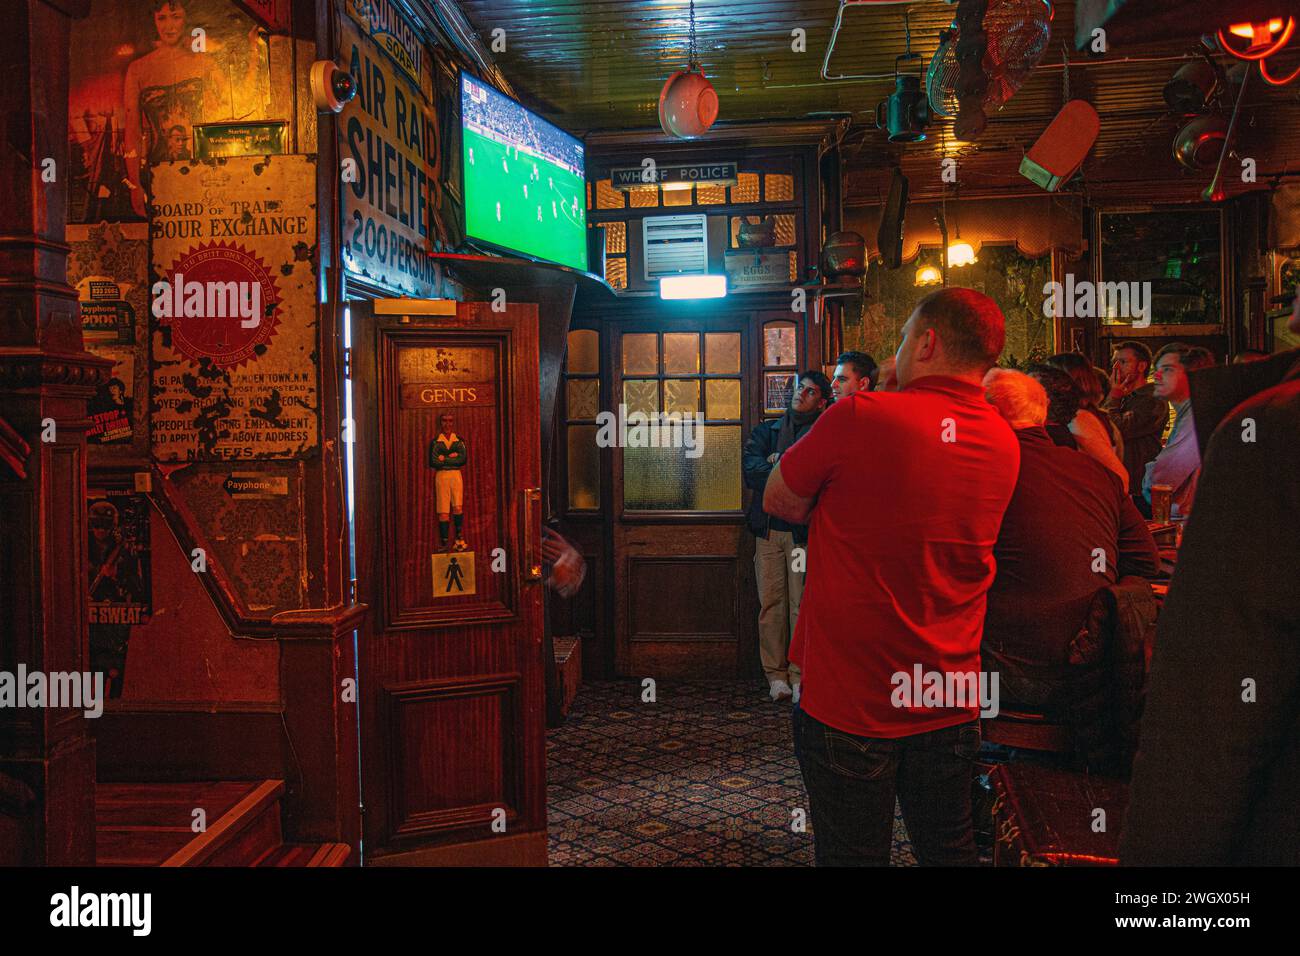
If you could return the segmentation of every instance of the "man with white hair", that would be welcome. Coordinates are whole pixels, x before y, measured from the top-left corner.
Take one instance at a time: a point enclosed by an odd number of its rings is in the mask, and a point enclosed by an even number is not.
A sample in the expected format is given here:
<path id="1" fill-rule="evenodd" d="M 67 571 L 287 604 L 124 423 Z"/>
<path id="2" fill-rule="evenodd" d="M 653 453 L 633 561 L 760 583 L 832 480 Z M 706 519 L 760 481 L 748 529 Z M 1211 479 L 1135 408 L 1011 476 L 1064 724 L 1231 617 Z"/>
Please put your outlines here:
<path id="1" fill-rule="evenodd" d="M 1065 705 L 1073 672 L 1067 660 L 1070 643 L 1084 625 L 1096 592 L 1128 575 L 1152 576 L 1158 571 L 1158 551 L 1153 538 L 1119 476 L 1085 453 L 1055 444 L 1045 429 L 1049 399 L 1041 383 L 1017 370 L 993 369 L 984 378 L 986 397 L 1012 427 L 1020 446 L 1020 473 L 994 548 L 998 572 L 989 594 L 982 649 L 985 670 L 998 672 L 1003 701 L 1053 711 Z"/>

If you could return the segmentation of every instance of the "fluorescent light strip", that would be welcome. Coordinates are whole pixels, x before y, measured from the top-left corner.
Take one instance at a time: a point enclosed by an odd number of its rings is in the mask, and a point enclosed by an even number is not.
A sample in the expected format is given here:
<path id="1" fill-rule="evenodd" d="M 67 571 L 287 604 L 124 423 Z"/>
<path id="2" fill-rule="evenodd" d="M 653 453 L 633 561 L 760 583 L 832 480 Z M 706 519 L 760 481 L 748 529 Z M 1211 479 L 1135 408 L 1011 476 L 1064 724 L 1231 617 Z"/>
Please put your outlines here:
<path id="1" fill-rule="evenodd" d="M 674 300 L 722 298 L 727 295 L 727 277 L 723 275 L 695 275 L 668 276 L 660 278 L 660 298 L 666 300 Z"/>

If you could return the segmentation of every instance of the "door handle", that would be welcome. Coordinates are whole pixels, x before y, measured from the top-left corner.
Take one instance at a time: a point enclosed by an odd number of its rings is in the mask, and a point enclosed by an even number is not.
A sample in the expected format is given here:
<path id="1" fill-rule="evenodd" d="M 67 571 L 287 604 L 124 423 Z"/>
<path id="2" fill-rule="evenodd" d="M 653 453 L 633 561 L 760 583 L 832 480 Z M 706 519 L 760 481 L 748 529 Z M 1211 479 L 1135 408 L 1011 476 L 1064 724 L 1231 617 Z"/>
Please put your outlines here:
<path id="1" fill-rule="evenodd" d="M 523 551 L 523 580 L 533 582 L 542 580 L 543 570 L 540 553 L 541 530 L 540 515 L 541 488 L 527 488 L 522 490 L 523 500 L 523 527 L 522 531 Z"/>

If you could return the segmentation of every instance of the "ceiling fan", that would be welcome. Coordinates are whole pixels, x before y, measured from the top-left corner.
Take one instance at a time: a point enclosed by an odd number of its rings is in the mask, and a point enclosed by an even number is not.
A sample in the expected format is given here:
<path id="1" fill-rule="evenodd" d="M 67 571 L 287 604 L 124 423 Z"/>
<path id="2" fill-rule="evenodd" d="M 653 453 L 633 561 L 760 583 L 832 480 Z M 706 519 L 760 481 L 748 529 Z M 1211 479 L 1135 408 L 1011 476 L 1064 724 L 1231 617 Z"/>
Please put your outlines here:
<path id="1" fill-rule="evenodd" d="M 1049 39 L 1053 8 L 1049 0 L 959 0 L 953 24 L 940 34 L 940 44 L 929 65 L 925 84 L 932 114 L 956 119 L 954 133 L 959 140 L 969 141 L 979 136 L 987 124 L 987 113 L 999 109 L 1014 95 L 1044 55 Z"/>

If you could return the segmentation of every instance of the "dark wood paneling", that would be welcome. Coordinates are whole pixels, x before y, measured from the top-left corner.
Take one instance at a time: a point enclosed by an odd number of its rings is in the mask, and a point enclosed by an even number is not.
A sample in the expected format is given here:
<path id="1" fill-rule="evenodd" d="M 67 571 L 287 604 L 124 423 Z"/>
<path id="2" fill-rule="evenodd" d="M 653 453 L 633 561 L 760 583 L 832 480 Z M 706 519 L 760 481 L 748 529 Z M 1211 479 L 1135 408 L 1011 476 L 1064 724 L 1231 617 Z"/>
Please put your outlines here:
<path id="1" fill-rule="evenodd" d="M 386 854 L 369 860 L 369 865 L 380 867 L 494 867 L 545 866 L 547 862 L 547 838 L 544 832 L 531 832 L 514 835 L 503 835 L 491 841 L 481 841 L 453 843 L 410 851 Z"/>
<path id="2" fill-rule="evenodd" d="M 409 839 L 452 829 L 488 829 L 495 809 L 504 810 L 507 829 L 518 817 L 525 772 L 515 742 L 521 731 L 520 675 L 514 674 L 463 680 L 416 682 L 384 688 L 388 748 L 392 775 L 389 839 Z M 455 749 L 441 745 L 453 737 L 461 742 Z"/>
<path id="3" fill-rule="evenodd" d="M 734 555 L 718 556 L 667 555 L 660 557 L 629 557 L 630 610 L 629 637 L 630 641 L 679 640 L 737 641 L 739 636 L 737 597 L 738 561 Z"/>
<path id="4" fill-rule="evenodd" d="M 102 782 L 149 782 L 264 779 L 282 777 L 293 767 L 279 713 L 226 713 L 138 711 L 125 713 L 106 710 L 102 717 L 90 723 L 98 751 L 98 779 Z M 297 772 L 286 780 L 293 786 Z M 309 742 L 305 738 L 294 742 L 305 746 Z"/>
<path id="5" fill-rule="evenodd" d="M 515 554 L 516 541 L 509 515 L 514 503 L 498 492 L 509 485 L 508 474 L 512 467 L 511 440 L 515 427 L 506 393 L 509 355 L 507 335 L 442 337 L 428 334 L 384 338 L 380 372 L 387 384 L 380 417 L 384 429 L 385 457 L 397 469 L 386 486 L 386 580 L 390 583 L 387 626 L 413 627 L 477 619 L 509 619 L 519 582 L 512 568 L 505 573 L 487 573 L 487 555 L 498 545 Z M 463 363 L 467 352 L 480 375 L 497 386 L 493 404 L 456 408 L 454 429 L 467 445 L 467 463 L 461 472 L 464 498 L 464 536 L 477 557 L 476 594 L 435 599 L 430 545 L 438 540 L 434 470 L 428 464 L 428 446 L 439 432 L 439 408 L 401 407 L 400 384 L 418 384 L 421 373 L 403 367 L 421 364 L 417 356 L 433 356 L 454 349 Z"/>
<path id="6" fill-rule="evenodd" d="M 374 614 L 361 640 L 360 670 L 364 826 L 368 862 L 434 845 L 477 844 L 467 852 L 492 857 L 497 841 L 531 834 L 545 840 L 545 706 L 541 584 L 524 574 L 525 544 L 540 550 L 540 507 L 526 533 L 523 527 L 525 490 L 541 484 L 537 309 L 513 303 L 501 314 L 484 304 L 460 304 L 456 316 L 374 316 L 366 303 L 353 303 L 354 401 L 357 418 L 356 488 L 358 597 L 374 607 L 407 611 L 397 627 L 385 627 L 386 614 Z M 489 574 L 491 548 L 505 548 L 509 570 L 487 585 L 497 588 L 493 602 L 414 610 L 394 602 L 399 583 L 389 571 L 415 561 L 429 577 L 435 526 L 395 504 L 415 491 L 398 486 L 427 479 L 427 432 L 419 442 L 403 438 L 394 362 L 379 359 L 399 347 L 437 347 L 498 341 L 500 345 L 500 406 L 482 410 L 487 416 L 472 442 L 496 441 L 500 464 L 478 478 L 473 476 L 475 445 L 470 444 L 465 485 L 468 542 L 480 555 L 475 576 Z M 508 809 L 507 834 L 494 834 L 486 823 L 495 805 Z M 509 691 L 479 689 L 462 697 L 448 690 L 502 681 L 513 674 Z M 494 526 L 476 525 L 474 514 L 499 515 Z M 472 619 L 476 606 L 490 612 L 490 618 Z M 411 509 L 432 507 L 409 499 Z M 503 717 L 501 700 L 511 700 Z"/>

